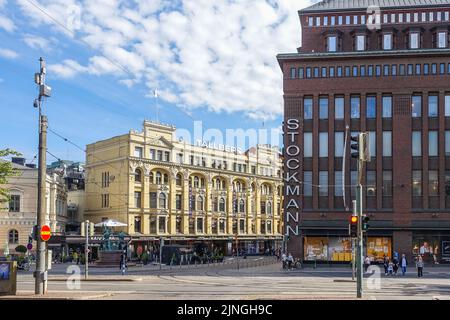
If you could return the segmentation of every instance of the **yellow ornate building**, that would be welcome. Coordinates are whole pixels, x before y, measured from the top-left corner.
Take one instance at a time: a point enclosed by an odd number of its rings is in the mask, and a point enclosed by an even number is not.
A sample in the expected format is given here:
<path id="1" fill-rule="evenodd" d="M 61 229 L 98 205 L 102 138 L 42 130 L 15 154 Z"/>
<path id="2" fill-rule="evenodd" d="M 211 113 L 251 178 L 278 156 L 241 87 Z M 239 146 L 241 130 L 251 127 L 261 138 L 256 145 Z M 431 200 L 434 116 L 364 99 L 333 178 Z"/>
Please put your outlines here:
<path id="1" fill-rule="evenodd" d="M 174 126 L 145 121 L 142 132 L 131 131 L 127 134 L 87 145 L 86 180 L 86 200 L 85 217 L 96 223 L 106 219 L 116 219 L 129 225 L 123 230 L 131 236 L 135 247 L 140 246 L 145 249 L 163 237 L 166 243 L 187 244 L 202 242 L 210 246 L 219 247 L 230 253 L 237 243 L 240 249 L 244 249 L 249 253 L 259 253 L 282 244 L 282 161 L 277 148 L 266 145 L 259 145 L 241 153 L 237 148 L 198 141 L 193 145 L 176 139 Z"/>

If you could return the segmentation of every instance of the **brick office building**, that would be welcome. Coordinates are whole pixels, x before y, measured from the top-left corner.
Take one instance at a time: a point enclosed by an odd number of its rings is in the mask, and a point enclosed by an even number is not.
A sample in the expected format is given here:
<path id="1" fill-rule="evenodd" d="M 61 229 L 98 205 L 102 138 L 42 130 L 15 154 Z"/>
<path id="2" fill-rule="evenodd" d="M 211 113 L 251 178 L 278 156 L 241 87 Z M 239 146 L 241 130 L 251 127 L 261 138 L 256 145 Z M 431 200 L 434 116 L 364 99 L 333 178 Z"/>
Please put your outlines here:
<path id="1" fill-rule="evenodd" d="M 369 1 L 331 0 L 320 2 L 299 12 L 302 30 L 302 45 L 296 53 L 280 54 L 278 60 L 283 72 L 285 108 L 284 130 L 286 187 L 285 202 L 286 225 L 289 235 L 288 250 L 308 261 L 321 261 L 342 262 L 350 260 L 351 245 L 348 236 L 349 211 L 344 207 L 344 193 L 347 207 L 351 207 L 351 201 L 354 197 L 357 168 L 356 160 L 350 158 L 349 148 L 344 148 L 346 125 L 352 135 L 362 132 L 369 132 L 372 158 L 363 175 L 365 212 L 371 217 L 370 229 L 365 236 L 366 253 L 375 261 L 380 261 L 384 255 L 392 257 L 396 253 L 406 253 L 410 259 L 420 253 L 430 262 L 437 261 L 441 263 L 450 262 L 450 196 L 446 195 L 446 187 L 450 185 L 450 65 L 449 26 L 450 0 L 377 0 Z M 367 5 L 379 5 L 378 20 L 367 12 Z M 344 149 L 348 163 L 343 184 L 342 166 Z M 372 22 L 380 22 L 378 28 Z"/>

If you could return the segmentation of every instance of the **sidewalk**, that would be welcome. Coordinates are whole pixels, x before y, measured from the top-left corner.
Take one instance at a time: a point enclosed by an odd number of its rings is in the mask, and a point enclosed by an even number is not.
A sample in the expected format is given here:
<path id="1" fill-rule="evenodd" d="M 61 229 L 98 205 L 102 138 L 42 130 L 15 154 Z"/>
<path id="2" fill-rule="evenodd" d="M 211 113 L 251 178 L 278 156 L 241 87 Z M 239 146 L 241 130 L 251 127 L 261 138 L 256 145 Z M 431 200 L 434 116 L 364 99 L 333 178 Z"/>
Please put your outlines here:
<path id="1" fill-rule="evenodd" d="M 113 293 L 103 292 L 90 292 L 68 291 L 52 291 L 45 295 L 35 295 L 33 291 L 24 291 L 18 291 L 15 296 L 0 296 L 0 300 L 85 300 L 98 299 L 113 296 Z"/>

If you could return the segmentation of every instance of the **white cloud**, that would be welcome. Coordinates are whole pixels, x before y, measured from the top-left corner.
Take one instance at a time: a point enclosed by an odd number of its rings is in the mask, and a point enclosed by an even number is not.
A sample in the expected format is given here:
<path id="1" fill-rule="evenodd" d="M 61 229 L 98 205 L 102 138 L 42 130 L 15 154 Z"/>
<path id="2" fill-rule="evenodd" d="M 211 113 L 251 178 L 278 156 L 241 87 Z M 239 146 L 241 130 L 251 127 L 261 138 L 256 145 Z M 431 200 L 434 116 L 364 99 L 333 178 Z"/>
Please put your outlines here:
<path id="1" fill-rule="evenodd" d="M 85 0 L 80 2 L 80 29 L 76 30 L 75 37 L 88 43 L 95 53 L 85 67 L 71 59 L 50 67 L 62 77 L 71 77 L 81 73 L 97 75 L 114 74 L 123 85 L 131 86 L 138 82 L 146 84 L 150 93 L 155 87 L 160 88 L 160 98 L 189 110 L 205 107 L 214 112 L 243 112 L 252 118 L 269 118 L 282 114 L 282 76 L 275 55 L 281 52 L 295 52 L 300 43 L 300 29 L 297 11 L 311 3 L 307 0 L 242 0 L 238 1 L 226 0 L 219 1 L 201 0 L 152 0 L 138 1 L 134 8 L 127 0 L 108 0 L 91 1 Z M 41 6 L 63 25 L 73 18 L 66 8 L 77 4 L 76 0 L 40 0 Z M 18 0 L 19 5 L 35 24 L 54 24 L 51 20 L 39 13 L 24 0 Z"/>
<path id="2" fill-rule="evenodd" d="M 29 34 L 25 34 L 23 37 L 23 41 L 31 48 L 37 50 L 45 51 L 49 51 L 51 50 L 53 45 L 51 40 L 35 35 Z"/>
<path id="3" fill-rule="evenodd" d="M 10 19 L 2 15 L 0 15 L 0 28 L 5 30 L 8 32 L 13 32 L 16 28 L 16 27 L 13 21 Z"/>
<path id="4" fill-rule="evenodd" d="M 11 59 L 18 57 L 18 53 L 12 50 L 8 49 L 0 48 L 0 57 Z"/>

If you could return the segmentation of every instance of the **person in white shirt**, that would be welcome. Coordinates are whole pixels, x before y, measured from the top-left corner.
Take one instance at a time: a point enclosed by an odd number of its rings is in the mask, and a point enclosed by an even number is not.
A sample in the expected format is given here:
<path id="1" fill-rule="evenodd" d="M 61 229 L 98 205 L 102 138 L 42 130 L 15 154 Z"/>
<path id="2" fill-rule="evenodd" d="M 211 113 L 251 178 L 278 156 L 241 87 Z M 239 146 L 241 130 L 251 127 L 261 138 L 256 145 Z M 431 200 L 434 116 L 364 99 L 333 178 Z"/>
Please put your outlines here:
<path id="1" fill-rule="evenodd" d="M 285 253 L 283 251 L 282 257 L 281 257 L 283 269 L 287 269 L 286 268 L 287 257 Z"/>
<path id="2" fill-rule="evenodd" d="M 292 255 L 290 252 L 287 258 L 288 265 L 288 269 L 290 270 L 292 269 L 292 265 L 294 260 Z"/>
<path id="3" fill-rule="evenodd" d="M 364 269 L 366 274 L 368 271 L 368 269 L 370 265 L 370 258 L 367 256 L 366 255 L 364 262 Z"/>

